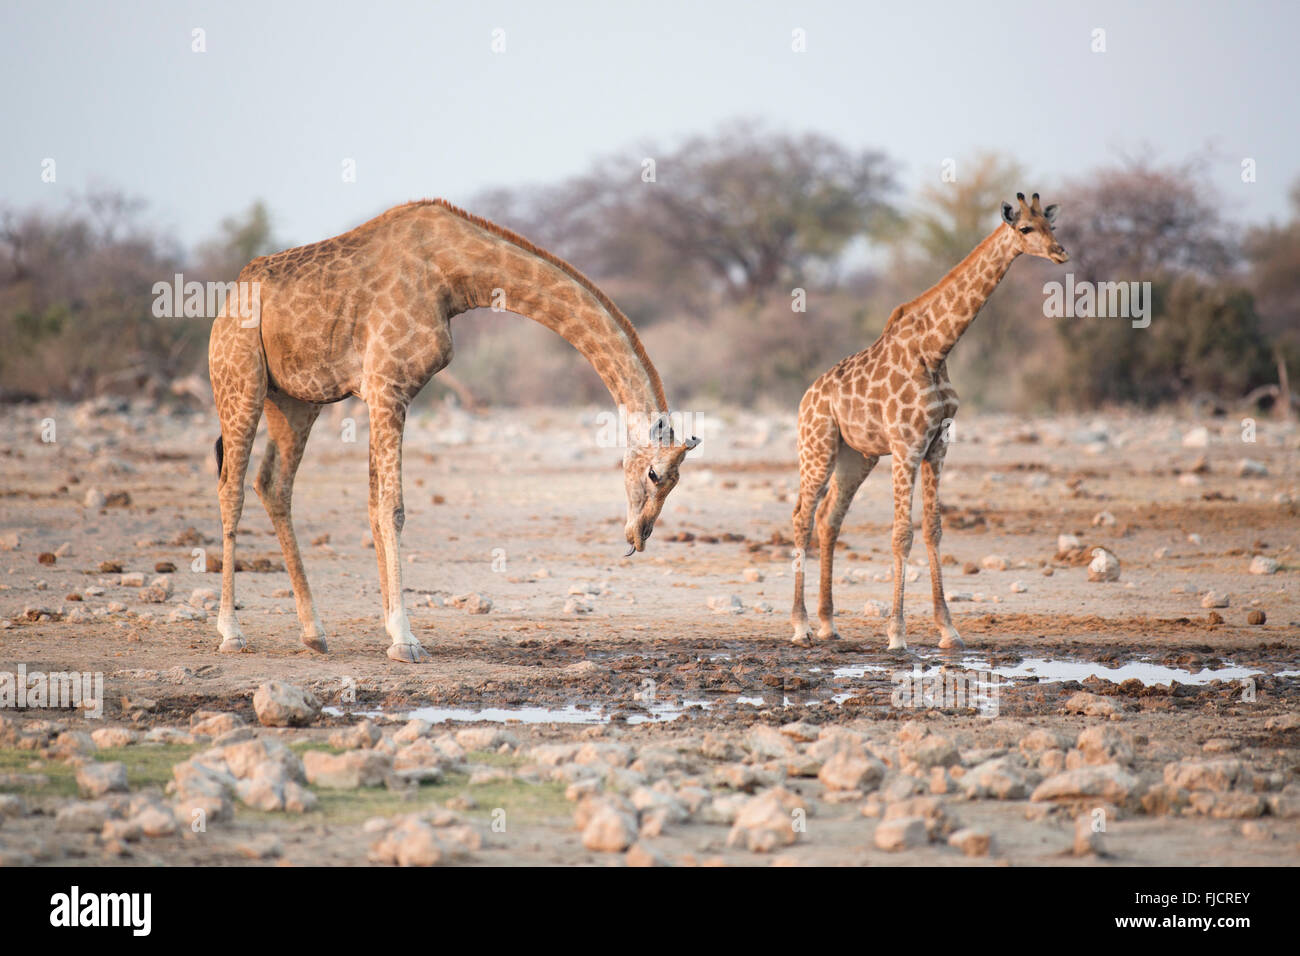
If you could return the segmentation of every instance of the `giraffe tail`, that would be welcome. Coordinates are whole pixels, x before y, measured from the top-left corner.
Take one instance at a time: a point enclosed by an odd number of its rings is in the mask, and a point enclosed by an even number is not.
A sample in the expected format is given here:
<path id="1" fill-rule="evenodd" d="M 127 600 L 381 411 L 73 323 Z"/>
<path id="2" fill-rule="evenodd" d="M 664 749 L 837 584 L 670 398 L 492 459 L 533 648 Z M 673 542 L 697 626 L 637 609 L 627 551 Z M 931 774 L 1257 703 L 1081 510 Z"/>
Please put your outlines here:
<path id="1" fill-rule="evenodd" d="M 219 480 L 222 470 L 224 456 L 223 443 L 223 438 L 219 434 L 214 446 L 214 451 L 217 468 L 217 472 Z"/>

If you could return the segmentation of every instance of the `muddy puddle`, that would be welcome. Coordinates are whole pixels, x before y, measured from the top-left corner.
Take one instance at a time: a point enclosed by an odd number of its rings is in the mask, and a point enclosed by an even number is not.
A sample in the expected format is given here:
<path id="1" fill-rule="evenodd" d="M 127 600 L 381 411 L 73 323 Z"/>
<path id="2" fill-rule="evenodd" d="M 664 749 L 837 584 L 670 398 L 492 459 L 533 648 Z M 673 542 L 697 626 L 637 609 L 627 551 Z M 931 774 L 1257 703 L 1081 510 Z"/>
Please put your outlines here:
<path id="1" fill-rule="evenodd" d="M 545 706 L 422 706 L 388 709 L 325 709 L 334 716 L 422 719 L 434 725 L 477 722 L 539 724 L 596 725 L 619 721 L 629 724 L 662 723 L 705 714 L 723 716 L 742 709 L 775 710 L 797 707 L 838 709 L 844 702 L 898 686 L 909 678 L 961 675 L 980 699 L 972 701 L 977 710 L 995 713 L 995 705 L 986 706 L 985 694 L 995 698 L 997 688 L 1018 683 L 1082 682 L 1093 677 L 1117 683 L 1136 679 L 1145 686 L 1177 684 L 1199 686 L 1218 681 L 1235 681 L 1265 674 L 1263 669 L 1227 663 L 1193 670 L 1142 659 L 1110 665 L 1079 659 L 1024 657 L 1016 663 L 994 663 L 978 657 L 938 653 L 887 663 L 866 661 L 827 666 L 812 665 L 802 668 L 807 686 L 801 692 L 766 688 L 757 693 L 732 693 L 690 688 L 683 695 L 649 696 L 628 702 L 573 699 Z M 742 654 L 702 654 L 700 660 L 725 667 Z M 1294 676 L 1300 672 L 1283 670 L 1276 676 Z"/>

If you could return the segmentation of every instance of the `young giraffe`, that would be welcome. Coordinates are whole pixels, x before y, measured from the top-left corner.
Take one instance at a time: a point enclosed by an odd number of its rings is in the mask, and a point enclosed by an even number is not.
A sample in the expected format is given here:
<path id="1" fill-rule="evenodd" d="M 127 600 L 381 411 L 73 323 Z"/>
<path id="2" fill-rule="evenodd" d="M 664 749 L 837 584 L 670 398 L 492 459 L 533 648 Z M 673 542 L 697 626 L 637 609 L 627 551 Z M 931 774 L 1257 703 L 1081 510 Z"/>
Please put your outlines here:
<path id="1" fill-rule="evenodd" d="M 871 347 L 841 361 L 812 384 L 800 402 L 798 432 L 800 491 L 792 522 L 797 561 L 792 619 L 795 644 L 810 644 L 810 628 L 804 601 L 804 566 L 815 514 L 820 547 L 819 639 L 834 639 L 832 588 L 833 553 L 839 530 L 856 491 L 882 455 L 893 455 L 893 608 L 887 630 L 890 650 L 906 650 L 903 610 L 904 566 L 912 544 L 912 501 L 917 469 L 921 468 L 925 537 L 930 567 L 935 621 L 941 634 L 940 648 L 964 648 L 944 599 L 938 548 L 941 534 L 938 488 L 947 442 L 946 426 L 958 411 L 958 398 L 948 379 L 945 359 L 1018 255 L 1026 253 L 1063 264 L 1069 257 L 1052 233 L 1058 205 L 1042 208 L 1035 193 L 1030 206 L 1021 192 L 1018 210 L 1003 202 L 1002 223 L 963 260 L 925 294 L 894 309 L 879 339 Z"/>
<path id="2" fill-rule="evenodd" d="M 307 438 L 322 406 L 355 394 L 364 400 L 370 409 L 370 521 L 378 563 L 389 658 L 412 663 L 430 659 L 411 631 L 403 600 L 399 539 L 404 521 L 400 445 L 409 402 L 453 356 L 451 317 L 486 305 L 531 317 L 564 337 L 588 359 L 627 414 L 629 430 L 625 467 L 628 555 L 643 549 L 668 494 L 678 482 L 681 460 L 699 440 L 673 441 L 662 383 L 630 322 L 600 290 L 573 267 L 509 231 L 436 199 L 400 205 L 341 236 L 252 261 L 239 275 L 256 292 L 255 313 L 228 307 L 213 323 L 209 351 L 211 382 L 222 427 L 217 449 L 223 540 L 222 595 L 217 625 L 225 652 L 241 651 L 247 644 L 236 619 L 234 584 L 236 531 L 243 507 L 245 475 L 260 417 L 267 414 L 269 441 L 254 486 L 274 524 L 291 580 L 306 647 L 325 652 L 324 630 L 312 599 L 290 516 L 293 482 Z"/>

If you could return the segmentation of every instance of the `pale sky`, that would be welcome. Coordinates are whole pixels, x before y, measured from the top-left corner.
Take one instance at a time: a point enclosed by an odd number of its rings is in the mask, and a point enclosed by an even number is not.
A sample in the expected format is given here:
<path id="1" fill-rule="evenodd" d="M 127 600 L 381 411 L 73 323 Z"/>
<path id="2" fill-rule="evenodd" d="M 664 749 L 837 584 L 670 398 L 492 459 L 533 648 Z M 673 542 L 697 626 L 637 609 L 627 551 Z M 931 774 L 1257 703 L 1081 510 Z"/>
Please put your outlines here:
<path id="1" fill-rule="evenodd" d="M 1126 154 L 1147 152 L 1169 162 L 1211 148 L 1209 172 L 1230 220 L 1252 222 L 1285 218 L 1287 189 L 1300 177 L 1300 73 L 1290 49 L 1300 29 L 1300 4 L 1283 2 L 844 2 L 379 2 L 74 2 L 6 0 L 0 8 L 0 204 L 58 208 L 90 186 L 118 187 L 149 201 L 147 217 L 188 245 L 212 236 L 220 220 L 262 197 L 274 212 L 278 236 L 299 244 L 336 234 L 398 202 L 436 195 L 463 202 L 483 188 L 551 182 L 585 170 L 593 158 L 626 150 L 630 182 L 639 175 L 643 141 L 667 144 L 737 117 L 758 118 L 774 129 L 821 132 L 851 146 L 881 148 L 897 163 L 903 205 L 918 186 L 937 181 L 944 158 L 962 162 L 989 148 L 1012 155 L 1033 174 L 1025 189 L 1048 193 L 1061 180 Z M 1242 158 L 1255 160 L 1257 182 L 1241 182 Z M 42 183 L 42 162 L 55 159 L 56 182 Z M 791 51 L 795 29 L 806 30 L 806 53 Z M 195 28 L 205 30 L 206 52 L 191 52 Z M 356 161 L 356 183 L 342 182 L 342 163 Z M 1105 52 L 1091 52 L 1094 29 L 1105 30 Z M 504 31 L 505 52 L 493 52 L 494 30 Z"/>

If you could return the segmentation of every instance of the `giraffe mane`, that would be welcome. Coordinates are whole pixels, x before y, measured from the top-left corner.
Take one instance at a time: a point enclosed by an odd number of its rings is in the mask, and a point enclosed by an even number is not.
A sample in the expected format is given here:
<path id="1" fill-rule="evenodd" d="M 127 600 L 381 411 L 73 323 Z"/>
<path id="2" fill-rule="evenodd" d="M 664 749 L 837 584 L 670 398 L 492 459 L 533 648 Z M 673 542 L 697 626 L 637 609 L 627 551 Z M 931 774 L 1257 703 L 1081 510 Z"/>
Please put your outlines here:
<path id="1" fill-rule="evenodd" d="M 397 209 L 404 209 L 414 206 L 436 206 L 542 259 L 562 271 L 593 295 L 604 309 L 613 317 L 630 342 L 637 357 L 648 372 L 660 408 L 655 411 L 668 412 L 668 405 L 660 376 L 645 350 L 636 329 L 628 318 L 600 288 L 572 264 L 514 232 L 485 218 L 472 214 L 443 198 L 412 201 Z"/>

